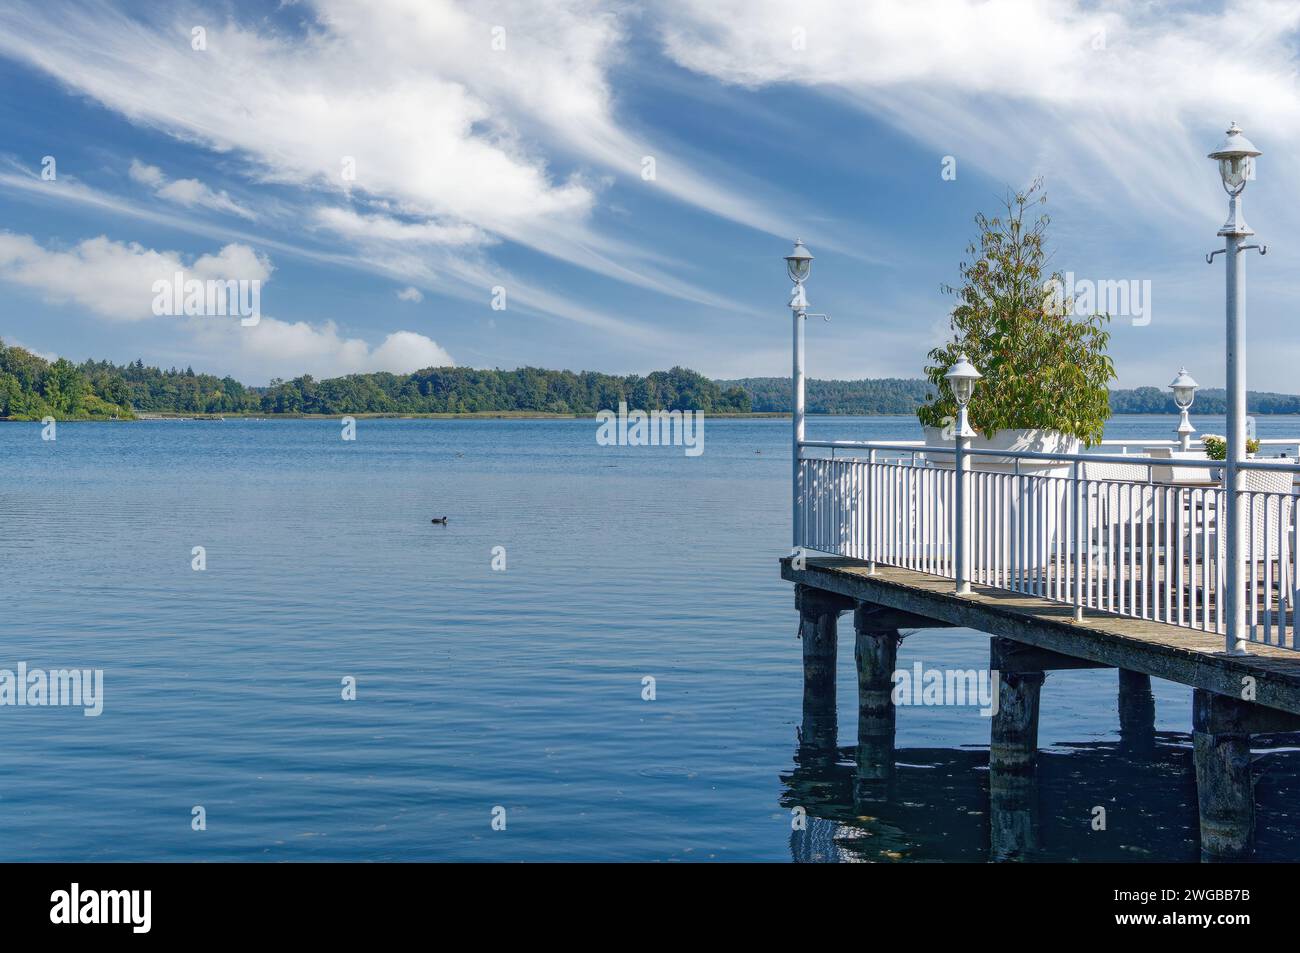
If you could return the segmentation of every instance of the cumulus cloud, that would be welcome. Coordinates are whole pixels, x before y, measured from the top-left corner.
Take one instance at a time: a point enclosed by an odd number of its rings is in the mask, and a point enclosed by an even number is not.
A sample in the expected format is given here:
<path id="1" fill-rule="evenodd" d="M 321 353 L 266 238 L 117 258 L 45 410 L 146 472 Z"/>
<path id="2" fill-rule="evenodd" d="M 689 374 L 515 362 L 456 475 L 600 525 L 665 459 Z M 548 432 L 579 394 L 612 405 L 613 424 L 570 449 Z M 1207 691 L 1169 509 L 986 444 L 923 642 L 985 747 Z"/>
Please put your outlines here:
<path id="1" fill-rule="evenodd" d="M 247 245 L 232 243 L 188 261 L 180 252 L 149 249 L 137 243 L 118 242 L 101 235 L 66 249 L 47 248 L 28 235 L 0 232 L 0 280 L 33 290 L 53 302 L 78 304 L 94 314 L 117 322 L 153 319 L 154 281 L 173 281 L 178 272 L 184 280 L 269 280 L 274 270 L 271 261 Z M 425 367 L 455 365 L 451 355 L 428 336 L 405 330 L 388 333 L 377 346 L 342 333 L 334 322 L 285 321 L 264 315 L 255 326 L 243 326 L 237 319 L 221 317 L 159 318 L 200 346 L 215 365 L 232 368 L 249 375 L 293 377 L 306 372 L 321 377 L 382 370 L 403 373 Z"/>
<path id="2" fill-rule="evenodd" d="M 421 291 L 413 286 L 407 286 L 397 292 L 397 297 L 400 301 L 417 303 L 422 302 L 424 297 Z"/>
<path id="3" fill-rule="evenodd" d="M 137 159 L 132 159 L 128 171 L 130 178 L 137 183 L 156 189 L 161 187 L 166 183 L 167 178 L 158 166 L 147 164 Z"/>
<path id="4" fill-rule="evenodd" d="M 202 207 L 225 213 L 232 214 L 251 221 L 256 219 L 255 214 L 235 202 L 225 190 L 217 191 L 197 179 L 189 178 L 170 181 L 159 167 L 133 159 L 127 171 L 133 180 L 149 187 L 160 197 L 187 208 Z"/>
<path id="5" fill-rule="evenodd" d="M 188 265 L 178 252 L 153 250 L 136 243 L 115 242 L 104 236 L 84 240 L 67 249 L 46 248 L 30 236 L 0 232 L 0 279 L 23 286 L 56 303 L 75 303 L 98 315 L 116 321 L 137 321 L 153 318 L 154 282 L 160 280 L 172 281 L 178 272 L 184 279 L 267 280 L 272 272 L 270 262 L 247 246 L 231 243 L 215 253 L 202 255 Z"/>
<path id="6" fill-rule="evenodd" d="M 264 317 L 257 326 L 242 328 L 236 324 L 209 321 L 193 322 L 191 330 L 197 343 L 221 365 L 234 367 L 249 380 L 295 377 L 305 373 L 320 378 L 381 371 L 405 373 L 432 366 L 454 366 L 455 362 L 449 353 L 430 338 L 416 332 L 403 330 L 387 334 L 378 345 L 372 346 L 363 339 L 345 335 L 332 320 L 316 324 L 303 321 L 290 322 Z"/>

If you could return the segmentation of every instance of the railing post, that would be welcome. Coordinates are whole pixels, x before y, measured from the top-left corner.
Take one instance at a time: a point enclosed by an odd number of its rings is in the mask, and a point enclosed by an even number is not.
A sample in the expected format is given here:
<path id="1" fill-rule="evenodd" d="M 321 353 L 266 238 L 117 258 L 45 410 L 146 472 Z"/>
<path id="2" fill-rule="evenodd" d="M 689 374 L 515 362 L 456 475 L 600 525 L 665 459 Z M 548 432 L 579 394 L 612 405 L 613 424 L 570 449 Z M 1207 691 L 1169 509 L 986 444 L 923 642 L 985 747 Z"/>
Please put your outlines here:
<path id="1" fill-rule="evenodd" d="M 1233 654 L 1245 654 L 1245 577 L 1243 571 L 1245 524 L 1239 463 L 1245 454 L 1246 426 L 1246 387 L 1244 361 L 1244 316 L 1239 287 L 1244 276 L 1244 266 L 1240 246 L 1244 232 L 1226 227 L 1218 233 L 1225 236 L 1226 261 L 1226 392 L 1227 400 L 1225 480 L 1226 502 L 1226 531 L 1227 590 L 1225 602 L 1226 652 Z M 1232 203 L 1235 214 L 1240 198 L 1233 196 Z"/>
<path id="2" fill-rule="evenodd" d="M 868 452 L 868 467 L 866 485 L 868 501 L 867 508 L 867 525 L 866 532 L 867 538 L 868 572 L 871 576 L 876 574 L 875 544 L 876 514 L 879 506 L 878 491 L 878 485 L 875 468 L 871 466 L 877 462 L 877 452 L 874 448 Z"/>
<path id="3" fill-rule="evenodd" d="M 801 510 L 804 494 L 801 463 L 801 445 L 805 437 L 805 395 L 804 360 L 805 338 L 804 332 L 805 320 L 805 311 L 793 308 L 792 424 L 792 518 L 793 548 L 798 549 L 803 543 Z"/>
<path id="4" fill-rule="evenodd" d="M 969 460 L 966 452 L 969 448 L 966 421 L 966 408 L 961 407 L 959 431 L 956 437 L 956 448 L 954 476 L 955 486 L 954 565 L 957 595 L 968 595 L 971 591 L 968 577 L 968 514 L 966 504 L 966 476 L 969 466 Z"/>
<path id="5" fill-rule="evenodd" d="M 1071 494 L 1073 557 L 1072 576 L 1072 592 L 1075 621 L 1083 621 L 1083 590 L 1085 575 L 1081 564 L 1084 551 L 1082 536 L 1082 502 L 1081 498 L 1082 490 L 1080 479 L 1080 462 L 1076 460 L 1071 463 Z"/>

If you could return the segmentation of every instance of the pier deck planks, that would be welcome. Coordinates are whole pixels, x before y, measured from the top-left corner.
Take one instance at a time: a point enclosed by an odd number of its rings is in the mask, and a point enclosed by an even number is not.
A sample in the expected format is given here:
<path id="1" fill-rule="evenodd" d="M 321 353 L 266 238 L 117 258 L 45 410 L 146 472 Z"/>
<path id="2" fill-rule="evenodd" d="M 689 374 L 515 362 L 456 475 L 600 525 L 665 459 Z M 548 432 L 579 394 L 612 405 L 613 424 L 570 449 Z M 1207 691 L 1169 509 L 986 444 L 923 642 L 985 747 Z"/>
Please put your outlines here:
<path id="1" fill-rule="evenodd" d="M 1251 642 L 1246 656 L 1226 653 L 1223 635 L 1085 609 L 1083 622 L 1075 622 L 1071 605 L 973 584 L 973 595 L 958 598 L 953 592 L 953 580 L 880 564 L 872 576 L 861 562 L 838 558 L 809 557 L 803 570 L 794 569 L 788 556 L 781 560 L 781 578 L 861 601 L 898 609 L 936 621 L 1010 639 L 1090 661 L 1142 673 L 1241 699 L 1248 679 L 1253 679 L 1253 702 L 1300 715 L 1300 651 Z"/>

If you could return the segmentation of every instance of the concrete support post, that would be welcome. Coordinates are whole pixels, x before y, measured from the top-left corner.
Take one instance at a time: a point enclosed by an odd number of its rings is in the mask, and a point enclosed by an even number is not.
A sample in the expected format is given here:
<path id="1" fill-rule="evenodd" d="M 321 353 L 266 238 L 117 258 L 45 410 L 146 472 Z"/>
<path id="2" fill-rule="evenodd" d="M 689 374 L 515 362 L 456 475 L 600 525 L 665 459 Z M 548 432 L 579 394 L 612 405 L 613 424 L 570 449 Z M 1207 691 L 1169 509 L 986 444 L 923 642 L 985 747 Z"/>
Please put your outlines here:
<path id="1" fill-rule="evenodd" d="M 855 787 L 855 801 L 887 801 L 894 773 L 896 710 L 892 700 L 893 676 L 896 666 L 897 648 L 902 638 L 896 628 L 879 629 L 873 607 L 862 605 L 855 610 L 855 656 L 858 679 L 858 722 L 857 775 Z"/>
<path id="2" fill-rule="evenodd" d="M 1254 797 L 1249 734 L 1244 723 L 1248 704 L 1197 688 L 1194 693 L 1193 728 L 1194 755 L 1198 797 L 1202 859 L 1214 861 L 1247 859 L 1253 851 L 1254 831 Z"/>

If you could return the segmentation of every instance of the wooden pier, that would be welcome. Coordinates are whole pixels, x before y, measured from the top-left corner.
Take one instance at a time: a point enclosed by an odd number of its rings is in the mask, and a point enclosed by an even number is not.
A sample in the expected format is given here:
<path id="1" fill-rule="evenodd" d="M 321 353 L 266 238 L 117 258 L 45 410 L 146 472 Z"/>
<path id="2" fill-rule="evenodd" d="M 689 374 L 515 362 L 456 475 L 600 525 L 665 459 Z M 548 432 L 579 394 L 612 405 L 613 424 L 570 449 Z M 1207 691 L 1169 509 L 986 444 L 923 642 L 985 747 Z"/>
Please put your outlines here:
<path id="1" fill-rule="evenodd" d="M 1252 642 L 1250 655 L 1227 654 L 1221 635 L 1153 621 L 1088 610 L 1076 621 L 1072 605 L 976 584 L 969 595 L 956 595 L 952 579 L 913 570 L 833 557 L 805 557 L 796 564 L 789 556 L 781 561 L 781 577 L 795 583 L 804 661 L 803 745 L 834 746 L 836 726 L 835 672 L 840 614 L 853 611 L 859 691 L 857 794 L 865 802 L 884 794 L 893 771 L 895 709 L 890 692 L 901 629 L 961 626 L 992 637 L 989 671 L 997 673 L 999 705 L 991 720 L 989 788 L 995 814 L 1008 829 L 997 832 L 1009 859 L 1016 856 L 1015 844 L 1032 841 L 1034 779 L 1041 686 L 1048 670 L 1105 666 L 1119 670 L 1120 733 L 1123 744 L 1138 752 L 1154 738 L 1153 675 L 1194 689 L 1193 733 L 1202 854 L 1207 861 L 1248 859 L 1254 836 L 1254 801 L 1249 742 L 1252 734 L 1300 731 L 1300 652 Z"/>

